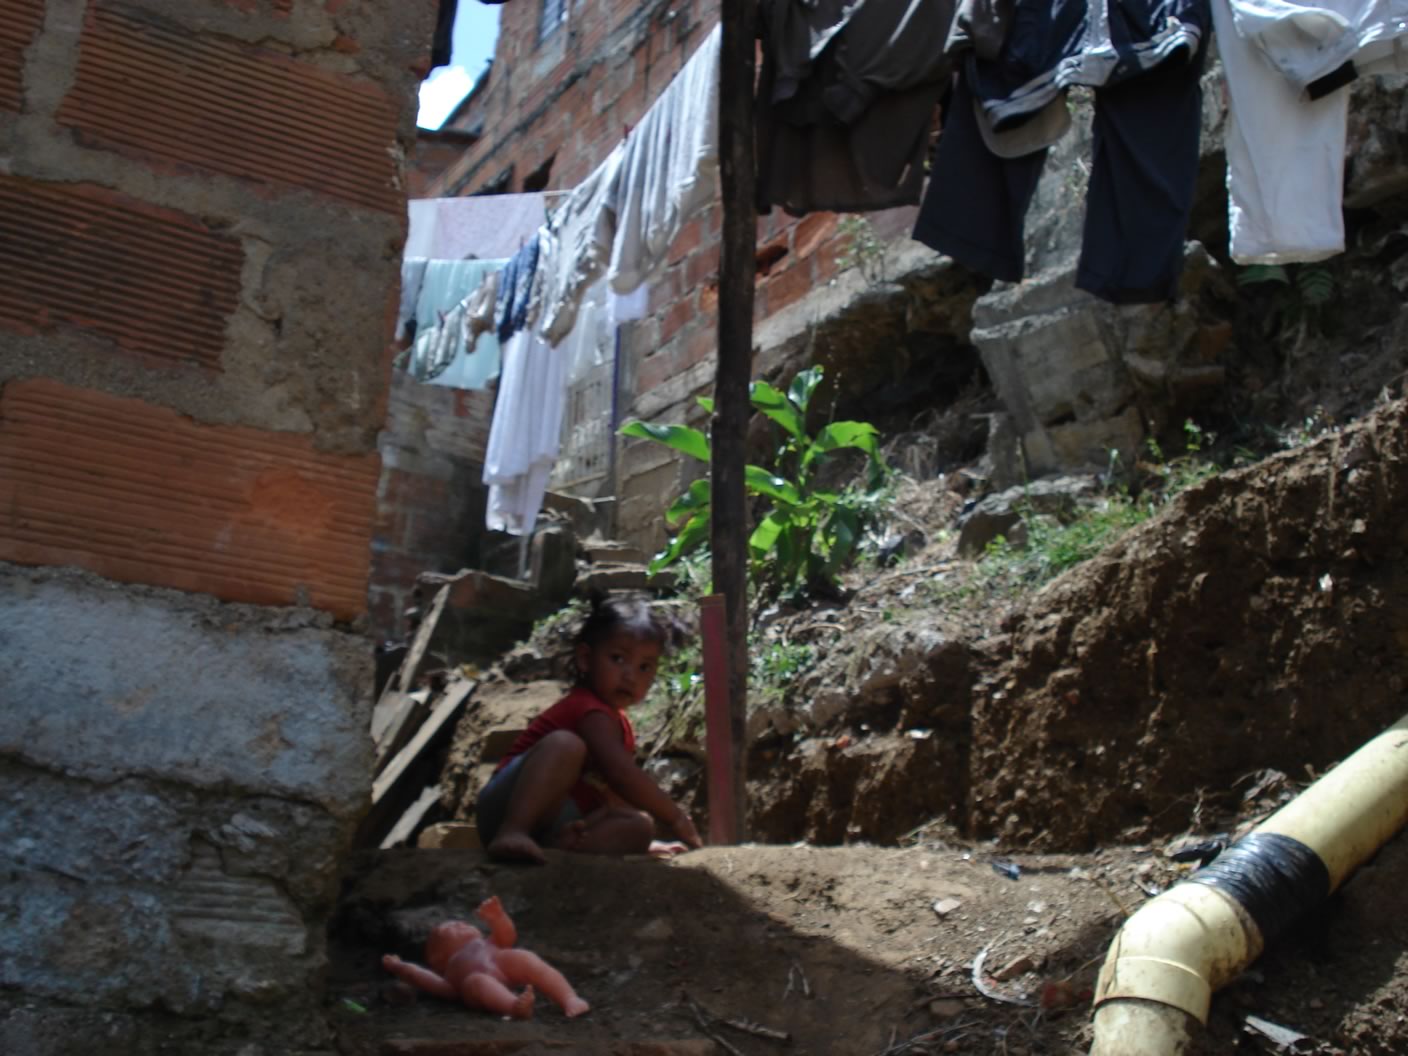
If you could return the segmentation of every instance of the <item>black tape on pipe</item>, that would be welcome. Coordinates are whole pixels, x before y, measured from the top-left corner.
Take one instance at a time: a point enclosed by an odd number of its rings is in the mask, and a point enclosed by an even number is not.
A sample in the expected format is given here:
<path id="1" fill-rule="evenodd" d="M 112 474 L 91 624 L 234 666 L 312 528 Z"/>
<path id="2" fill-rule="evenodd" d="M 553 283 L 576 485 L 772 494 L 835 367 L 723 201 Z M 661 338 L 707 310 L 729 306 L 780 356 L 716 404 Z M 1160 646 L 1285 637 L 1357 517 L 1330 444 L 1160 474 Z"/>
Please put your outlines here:
<path id="1" fill-rule="evenodd" d="M 1195 874 L 1188 881 L 1217 888 L 1238 902 L 1256 922 L 1264 941 L 1269 942 L 1283 931 L 1299 915 L 1324 900 L 1329 892 L 1330 880 L 1327 866 L 1315 851 L 1294 838 L 1272 833 L 1251 833 Z"/>

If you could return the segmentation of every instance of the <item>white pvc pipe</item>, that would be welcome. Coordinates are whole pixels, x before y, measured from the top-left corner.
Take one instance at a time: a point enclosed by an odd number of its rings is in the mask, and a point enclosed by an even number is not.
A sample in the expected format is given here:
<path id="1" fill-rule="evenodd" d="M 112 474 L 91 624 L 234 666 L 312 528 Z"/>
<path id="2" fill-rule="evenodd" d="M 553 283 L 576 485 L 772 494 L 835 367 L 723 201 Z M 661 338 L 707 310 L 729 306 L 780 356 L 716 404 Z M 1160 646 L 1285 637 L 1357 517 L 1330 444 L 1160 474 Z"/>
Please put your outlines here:
<path id="1" fill-rule="evenodd" d="M 1239 901 L 1220 887 L 1185 881 L 1149 902 L 1127 920 L 1113 942 L 1096 987 L 1092 1056 L 1177 1056 L 1184 1051 L 1197 1024 L 1206 1024 L 1212 993 L 1237 975 L 1261 953 L 1264 943 L 1260 928 Z M 1336 767 L 1255 830 L 1256 834 L 1290 838 L 1312 851 L 1326 867 L 1329 894 L 1408 821 L 1408 716 L 1403 717 Z"/>

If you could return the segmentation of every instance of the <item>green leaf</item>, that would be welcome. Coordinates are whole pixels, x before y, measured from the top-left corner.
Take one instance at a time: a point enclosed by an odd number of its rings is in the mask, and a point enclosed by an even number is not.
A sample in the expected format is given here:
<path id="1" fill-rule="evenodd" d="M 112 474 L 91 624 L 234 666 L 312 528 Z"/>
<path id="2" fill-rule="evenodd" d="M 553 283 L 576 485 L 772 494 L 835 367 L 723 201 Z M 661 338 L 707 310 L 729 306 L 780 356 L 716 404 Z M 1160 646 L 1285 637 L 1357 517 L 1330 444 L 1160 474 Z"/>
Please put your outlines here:
<path id="1" fill-rule="evenodd" d="M 751 554 L 757 559 L 765 556 L 774 549 L 786 525 L 785 518 L 781 518 L 775 514 L 769 514 L 760 522 L 751 535 L 748 543 Z"/>
<path id="2" fill-rule="evenodd" d="M 745 468 L 745 486 L 755 494 L 763 495 L 789 505 L 796 505 L 802 501 L 802 496 L 794 484 L 758 466 L 749 464 Z"/>
<path id="3" fill-rule="evenodd" d="M 707 511 L 711 502 L 711 481 L 706 478 L 694 481 L 684 493 L 678 497 L 665 513 L 666 523 L 672 527 L 687 516 L 699 511 Z"/>
<path id="4" fill-rule="evenodd" d="M 691 427 L 677 424 L 661 425 L 634 420 L 625 424 L 620 430 L 620 435 L 653 440 L 690 456 L 706 462 L 710 460 L 711 455 L 709 442 L 704 433 Z"/>
<path id="5" fill-rule="evenodd" d="M 804 455 L 802 463 L 804 469 L 818 456 L 829 451 L 845 448 L 852 448 L 864 451 L 873 459 L 878 459 L 878 431 L 871 423 L 852 421 L 839 421 L 831 423 L 821 430 Z"/>
<path id="6" fill-rule="evenodd" d="M 715 400 L 711 397 L 700 396 L 696 398 L 696 403 L 709 414 L 713 414 L 715 409 Z"/>
<path id="7" fill-rule="evenodd" d="M 695 514 L 661 554 L 657 555 L 649 564 L 648 569 L 652 574 L 668 566 L 706 541 L 709 535 L 710 519 L 707 510 Z"/>
<path id="8" fill-rule="evenodd" d="M 788 393 L 790 399 L 800 410 L 805 415 L 812 395 L 822 379 L 824 373 L 822 366 L 815 366 L 797 374 L 794 378 Z"/>
<path id="9" fill-rule="evenodd" d="M 750 383 L 749 391 L 751 404 L 768 417 L 775 421 L 794 437 L 804 439 L 802 420 L 795 407 L 784 394 L 767 382 L 761 380 Z"/>

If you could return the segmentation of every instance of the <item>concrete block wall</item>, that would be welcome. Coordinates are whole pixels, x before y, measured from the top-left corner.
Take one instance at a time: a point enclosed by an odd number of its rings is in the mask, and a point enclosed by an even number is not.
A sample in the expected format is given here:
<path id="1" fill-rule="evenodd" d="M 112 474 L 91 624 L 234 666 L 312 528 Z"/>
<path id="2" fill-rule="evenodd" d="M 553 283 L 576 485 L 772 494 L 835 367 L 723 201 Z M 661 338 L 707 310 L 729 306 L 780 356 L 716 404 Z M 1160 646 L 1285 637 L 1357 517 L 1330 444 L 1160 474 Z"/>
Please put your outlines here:
<path id="1" fill-rule="evenodd" d="M 427 66 L 435 3 L 387 5 L 347 0 L 0 0 L 0 802 L 0 1052 L 84 1052 L 100 1041 L 116 1051 L 298 1052 L 324 1043 L 318 1003 L 326 923 L 342 855 L 370 790 L 368 586 L 392 327 L 405 222 L 404 158 L 414 138 L 415 89 Z"/>

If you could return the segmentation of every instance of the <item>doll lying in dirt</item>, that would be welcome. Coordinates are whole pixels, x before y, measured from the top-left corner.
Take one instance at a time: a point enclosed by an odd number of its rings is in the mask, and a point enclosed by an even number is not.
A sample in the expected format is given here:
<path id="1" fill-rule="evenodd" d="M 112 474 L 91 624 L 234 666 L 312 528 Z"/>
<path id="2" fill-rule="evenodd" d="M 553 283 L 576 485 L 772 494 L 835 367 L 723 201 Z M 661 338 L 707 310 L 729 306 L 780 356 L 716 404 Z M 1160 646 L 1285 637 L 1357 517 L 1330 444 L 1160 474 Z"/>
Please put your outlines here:
<path id="1" fill-rule="evenodd" d="M 512 948 L 517 936 L 515 928 L 497 897 L 491 897 L 478 907 L 477 914 L 491 929 L 487 941 L 478 929 L 462 921 L 447 921 L 435 927 L 426 942 L 426 959 L 430 968 L 406 962 L 391 954 L 382 958 L 383 967 L 405 982 L 445 999 L 462 999 L 466 1005 L 522 1020 L 532 1016 L 535 988 L 548 996 L 570 1018 L 587 1013 L 590 1006 L 577 995 L 563 975 L 530 951 Z M 513 988 L 523 986 L 522 992 L 515 994 Z"/>

